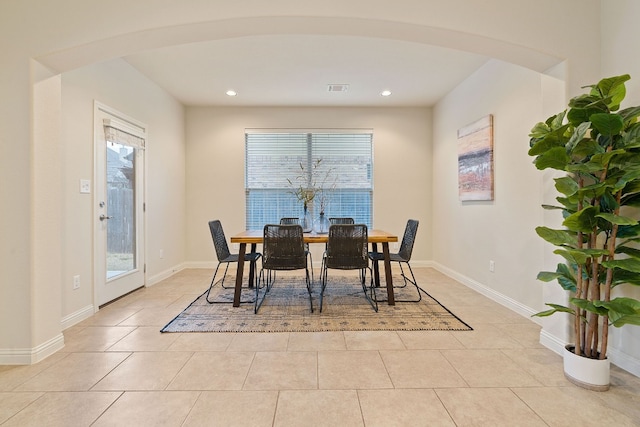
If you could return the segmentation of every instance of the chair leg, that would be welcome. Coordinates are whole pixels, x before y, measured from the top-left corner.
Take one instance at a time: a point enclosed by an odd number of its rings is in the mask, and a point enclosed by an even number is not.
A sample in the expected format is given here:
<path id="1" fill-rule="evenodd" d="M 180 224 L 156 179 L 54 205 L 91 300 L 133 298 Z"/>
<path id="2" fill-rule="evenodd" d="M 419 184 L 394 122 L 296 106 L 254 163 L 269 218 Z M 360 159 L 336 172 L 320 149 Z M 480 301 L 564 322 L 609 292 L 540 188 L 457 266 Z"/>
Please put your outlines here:
<path id="1" fill-rule="evenodd" d="M 206 299 L 208 303 L 214 303 L 214 301 L 210 301 L 209 298 L 210 292 L 214 285 L 216 276 L 221 263 L 218 263 L 214 272 L 210 286 L 207 292 Z"/>
<path id="2" fill-rule="evenodd" d="M 313 310 L 312 290 L 311 285 L 312 287 L 312 283 L 310 280 L 309 270 L 305 268 L 305 278 L 308 294 L 309 295 L 310 309 L 311 313 L 313 313 L 314 309 Z"/>
<path id="3" fill-rule="evenodd" d="M 209 288 L 206 295 L 206 300 L 209 304 L 222 303 L 229 303 L 229 301 L 210 301 L 210 293 L 216 282 L 215 281 L 216 276 L 221 263 L 218 263 L 216 268 Z M 225 289 L 234 289 L 234 287 L 228 286 L 223 285 L 226 274 L 229 267 L 229 263 L 226 263 L 226 267 L 224 273 L 221 283 L 221 287 Z M 240 303 L 254 303 L 254 300 L 241 300 Z"/>
<path id="4" fill-rule="evenodd" d="M 314 273 L 312 255 L 310 251 L 311 250 L 307 250 L 307 253 L 309 260 L 311 272 L 311 280 L 313 284 L 314 278 Z"/>
<path id="5" fill-rule="evenodd" d="M 366 298 L 368 300 L 375 312 L 378 312 L 378 303 L 375 291 L 375 285 L 373 279 L 373 273 L 371 272 L 369 291 L 370 293 L 367 292 L 366 279 L 366 274 L 367 268 L 361 270 L 361 277 L 362 275 L 361 284 L 362 288 Z"/>
<path id="6" fill-rule="evenodd" d="M 221 283 L 221 286 L 226 289 L 232 289 L 235 287 L 233 286 L 224 286 L 224 281 L 226 277 L 229 266 L 229 263 L 226 263 L 226 267 L 224 273 Z"/>
<path id="7" fill-rule="evenodd" d="M 271 270 L 267 270 L 266 279 L 264 269 L 261 269 L 260 274 L 259 272 L 258 280 L 255 286 L 254 311 L 256 315 L 265 298 L 270 289 L 271 284 L 270 283 L 272 278 L 271 274 L 272 274 Z M 260 290 L 264 288 L 264 293 L 261 299 L 260 297 Z"/>
<path id="8" fill-rule="evenodd" d="M 326 287 L 327 275 L 327 269 L 323 259 L 321 272 L 321 276 L 320 278 L 321 282 L 320 301 L 319 305 L 320 305 L 319 311 L 322 312 L 323 304 L 323 300 L 324 292 Z"/>
<path id="9" fill-rule="evenodd" d="M 398 287 L 401 288 L 406 287 L 406 282 L 409 282 L 414 285 L 417 291 L 418 295 L 418 299 L 401 299 L 395 298 L 395 302 L 414 302 L 416 303 L 421 301 L 422 297 L 422 292 L 425 292 L 418 285 L 411 267 L 409 263 L 405 262 L 409 269 L 411 275 L 410 279 L 405 273 L 402 264 L 404 263 L 400 262 L 397 264 L 399 264 L 401 271 L 401 276 L 403 279 L 404 285 Z M 388 302 L 388 299 L 378 299 L 377 301 L 378 303 L 383 302 Z M 393 287 L 396 288 L 396 286 Z"/>
<path id="10" fill-rule="evenodd" d="M 410 279 L 406 276 L 404 271 L 402 267 L 402 263 L 399 263 L 401 270 L 401 274 L 406 284 L 407 280 L 408 281 L 413 284 L 416 288 L 418 295 L 418 299 L 416 300 L 411 300 L 407 302 L 417 302 L 421 301 L 422 297 L 421 289 L 418 285 L 411 267 L 409 263 L 407 261 L 407 265 L 412 278 Z"/>

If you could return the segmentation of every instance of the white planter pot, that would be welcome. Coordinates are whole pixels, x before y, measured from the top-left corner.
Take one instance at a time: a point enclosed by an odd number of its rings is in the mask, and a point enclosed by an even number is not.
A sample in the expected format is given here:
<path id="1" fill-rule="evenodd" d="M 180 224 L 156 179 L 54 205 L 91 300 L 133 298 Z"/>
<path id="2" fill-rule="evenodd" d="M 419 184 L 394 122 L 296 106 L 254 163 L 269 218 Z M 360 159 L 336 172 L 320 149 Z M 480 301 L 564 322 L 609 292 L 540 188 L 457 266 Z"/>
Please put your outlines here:
<path id="1" fill-rule="evenodd" d="M 570 345 L 565 347 L 563 359 L 564 363 L 564 372 L 567 379 L 574 384 L 584 388 L 596 391 L 605 391 L 609 389 L 610 381 L 610 363 L 608 359 L 601 360 L 588 358 L 576 355 L 573 351 L 574 346 Z"/>

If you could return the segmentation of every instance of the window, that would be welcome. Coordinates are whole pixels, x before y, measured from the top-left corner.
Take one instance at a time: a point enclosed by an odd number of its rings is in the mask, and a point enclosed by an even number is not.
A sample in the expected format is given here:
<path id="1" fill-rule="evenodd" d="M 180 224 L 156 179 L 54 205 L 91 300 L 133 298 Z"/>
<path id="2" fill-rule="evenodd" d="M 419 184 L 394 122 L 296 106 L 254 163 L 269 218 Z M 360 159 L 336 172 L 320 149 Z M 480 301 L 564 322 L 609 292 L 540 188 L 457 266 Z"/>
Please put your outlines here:
<path id="1" fill-rule="evenodd" d="M 352 216 L 357 223 L 363 223 L 372 226 L 372 175 L 372 131 L 330 131 L 304 132 L 247 130 L 245 135 L 246 171 L 245 181 L 246 191 L 246 229 L 251 230 L 258 230 L 268 223 L 278 223 L 281 217 L 303 217 L 303 207 L 293 194 L 288 179 L 292 181 L 301 174 L 301 163 L 305 172 L 311 171 L 316 161 L 321 159 L 317 172 L 322 176 L 330 170 L 332 185 L 335 178 L 335 187 L 328 191 L 328 203 L 324 211 L 327 217 Z M 312 217 L 316 218 L 319 213 L 313 202 L 310 208 Z"/>

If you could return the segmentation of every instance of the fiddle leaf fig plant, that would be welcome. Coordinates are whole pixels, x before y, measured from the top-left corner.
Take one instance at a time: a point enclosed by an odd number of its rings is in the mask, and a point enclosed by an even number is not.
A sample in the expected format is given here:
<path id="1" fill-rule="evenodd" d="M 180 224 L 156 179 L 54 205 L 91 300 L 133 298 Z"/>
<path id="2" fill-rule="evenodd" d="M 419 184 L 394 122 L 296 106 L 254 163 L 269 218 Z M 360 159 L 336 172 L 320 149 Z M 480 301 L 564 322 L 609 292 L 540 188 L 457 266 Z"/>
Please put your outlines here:
<path id="1" fill-rule="evenodd" d="M 558 248 L 554 252 L 564 258 L 564 262 L 558 264 L 555 272 L 541 271 L 536 278 L 545 282 L 557 281 L 561 287 L 571 293 L 570 306 L 548 303 L 549 309 L 535 315 L 547 316 L 560 312 L 574 315 L 575 354 L 590 358 L 606 359 L 609 326 L 620 327 L 626 324 L 640 325 L 640 300 L 624 296 L 624 291 L 613 297 L 613 289 L 619 286 L 640 286 L 640 225 L 638 221 L 640 202 L 640 106 L 619 109 L 626 94 L 625 82 L 630 79 L 629 74 L 602 79 L 599 83 L 585 87 L 589 91 L 571 99 L 567 109 L 534 126 L 531 131 L 529 155 L 535 157 L 533 164 L 539 169 L 554 169 L 566 172 L 566 176 L 555 179 L 555 187 L 560 195 L 556 198 L 558 205 L 542 205 L 546 209 L 561 211 L 564 220 L 562 229 L 553 229 L 542 226 L 536 228 L 537 235 Z"/>

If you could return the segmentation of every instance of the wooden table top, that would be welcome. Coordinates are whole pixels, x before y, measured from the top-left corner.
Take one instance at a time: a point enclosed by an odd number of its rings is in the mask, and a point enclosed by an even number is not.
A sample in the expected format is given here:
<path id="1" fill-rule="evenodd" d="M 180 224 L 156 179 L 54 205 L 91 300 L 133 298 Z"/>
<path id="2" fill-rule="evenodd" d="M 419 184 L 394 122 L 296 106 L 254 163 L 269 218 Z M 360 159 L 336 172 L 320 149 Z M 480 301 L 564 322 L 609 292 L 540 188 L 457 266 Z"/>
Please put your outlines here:
<path id="1" fill-rule="evenodd" d="M 263 243 L 263 230 L 248 230 L 236 234 L 230 237 L 231 243 L 258 244 Z M 368 243 L 381 243 L 398 242 L 398 236 L 382 230 L 374 229 L 368 229 Z M 307 243 L 326 243 L 328 240 L 328 234 L 317 234 L 313 232 L 309 233 L 304 233 L 304 241 Z"/>

